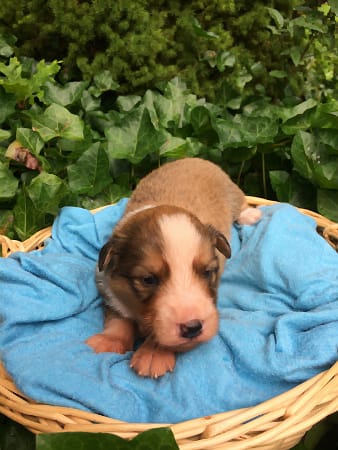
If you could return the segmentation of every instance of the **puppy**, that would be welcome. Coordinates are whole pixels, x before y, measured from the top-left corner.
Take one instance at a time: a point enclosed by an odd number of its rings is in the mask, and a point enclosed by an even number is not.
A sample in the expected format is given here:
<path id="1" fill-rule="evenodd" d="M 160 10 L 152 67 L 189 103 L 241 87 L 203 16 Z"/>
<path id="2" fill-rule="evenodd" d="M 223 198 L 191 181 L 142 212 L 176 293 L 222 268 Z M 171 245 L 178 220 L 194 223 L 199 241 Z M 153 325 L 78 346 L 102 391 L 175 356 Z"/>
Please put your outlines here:
<path id="1" fill-rule="evenodd" d="M 216 307 L 217 289 L 225 261 L 231 254 L 229 242 L 231 226 L 234 221 L 251 225 L 260 219 L 261 210 L 249 207 L 243 193 L 219 167 L 210 162 L 196 158 L 188 158 L 165 164 L 141 180 L 130 199 L 123 217 L 114 230 L 112 235 L 99 254 L 97 277 L 98 288 L 105 301 L 106 309 L 104 330 L 85 341 L 97 352 L 109 352 L 124 353 L 133 349 L 135 337 L 139 335 L 145 338 L 144 342 L 133 354 L 130 365 L 139 375 L 156 378 L 175 368 L 175 353 L 189 350 L 201 343 L 209 340 L 217 333 L 219 319 Z"/>

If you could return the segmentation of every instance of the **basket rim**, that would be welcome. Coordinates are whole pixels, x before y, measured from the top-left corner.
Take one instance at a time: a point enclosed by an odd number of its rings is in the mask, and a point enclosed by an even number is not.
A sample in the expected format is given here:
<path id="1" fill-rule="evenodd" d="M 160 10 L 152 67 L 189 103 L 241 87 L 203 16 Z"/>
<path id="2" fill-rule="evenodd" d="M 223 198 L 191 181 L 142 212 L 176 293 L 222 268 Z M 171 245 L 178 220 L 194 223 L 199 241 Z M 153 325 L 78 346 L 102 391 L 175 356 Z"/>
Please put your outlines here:
<path id="1" fill-rule="evenodd" d="M 249 448 L 286 450 L 296 444 L 313 425 L 328 415 L 338 410 L 338 361 L 332 367 L 288 391 L 254 406 L 197 418 L 174 424 L 140 423 L 130 423 L 77 409 L 40 403 L 29 398 L 18 389 L 0 361 L 0 412 L 18 422 L 35 433 L 50 432 L 80 431 L 113 433 L 125 438 L 132 438 L 141 432 L 157 427 L 169 426 L 172 430 L 179 447 L 184 450 L 205 449 L 244 450 Z M 41 248 L 46 238 L 50 237 L 52 228 L 48 227 L 39 231 L 23 242 L 11 240 L 0 234 L 0 241 L 5 257 L 16 251 L 26 252 Z M 302 213 L 311 217 L 316 221 L 320 232 L 330 245 L 338 251 L 338 224 L 313 211 L 298 208 Z M 260 206 L 271 205 L 279 202 L 256 197 L 247 196 L 246 199 L 251 206 Z M 95 213 L 109 205 L 90 211 Z"/>

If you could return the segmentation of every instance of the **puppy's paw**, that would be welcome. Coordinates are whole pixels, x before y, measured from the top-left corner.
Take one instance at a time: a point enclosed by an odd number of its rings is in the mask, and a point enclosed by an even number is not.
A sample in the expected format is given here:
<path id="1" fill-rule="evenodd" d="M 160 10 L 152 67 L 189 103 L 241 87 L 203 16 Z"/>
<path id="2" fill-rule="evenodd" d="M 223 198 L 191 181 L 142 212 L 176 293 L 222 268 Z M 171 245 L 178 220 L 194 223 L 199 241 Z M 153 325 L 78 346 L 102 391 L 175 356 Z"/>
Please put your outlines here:
<path id="1" fill-rule="evenodd" d="M 92 348 L 96 353 L 110 352 L 114 353 L 123 354 L 131 350 L 132 350 L 132 345 L 125 340 L 119 339 L 114 338 L 104 334 L 100 333 L 90 337 L 86 340 L 86 344 Z"/>
<path id="2" fill-rule="evenodd" d="M 137 374 L 141 376 L 148 377 L 157 378 L 174 369 L 176 360 L 174 353 L 168 350 L 164 350 L 159 348 L 155 348 L 146 344 L 144 344 L 135 352 L 131 360 L 130 366 L 135 370 Z"/>
<path id="3" fill-rule="evenodd" d="M 252 207 L 247 207 L 241 211 L 240 215 L 238 219 L 238 223 L 242 225 L 252 225 L 259 221 L 260 220 L 262 216 L 262 212 L 260 209 Z"/>

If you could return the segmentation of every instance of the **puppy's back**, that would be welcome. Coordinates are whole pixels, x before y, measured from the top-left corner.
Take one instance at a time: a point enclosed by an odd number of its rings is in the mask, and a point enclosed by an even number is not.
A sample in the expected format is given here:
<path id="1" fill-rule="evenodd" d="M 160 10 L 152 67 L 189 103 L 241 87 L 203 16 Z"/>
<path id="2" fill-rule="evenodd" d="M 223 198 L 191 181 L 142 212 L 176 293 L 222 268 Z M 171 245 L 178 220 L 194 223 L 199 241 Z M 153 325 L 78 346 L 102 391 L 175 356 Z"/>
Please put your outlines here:
<path id="1" fill-rule="evenodd" d="M 168 163 L 155 170 L 139 182 L 129 202 L 125 214 L 149 205 L 153 206 L 167 204 L 181 207 L 196 215 L 202 223 L 212 225 L 229 237 L 231 223 L 238 218 L 245 204 L 244 194 L 218 166 L 208 161 L 197 158 L 188 158 Z"/>

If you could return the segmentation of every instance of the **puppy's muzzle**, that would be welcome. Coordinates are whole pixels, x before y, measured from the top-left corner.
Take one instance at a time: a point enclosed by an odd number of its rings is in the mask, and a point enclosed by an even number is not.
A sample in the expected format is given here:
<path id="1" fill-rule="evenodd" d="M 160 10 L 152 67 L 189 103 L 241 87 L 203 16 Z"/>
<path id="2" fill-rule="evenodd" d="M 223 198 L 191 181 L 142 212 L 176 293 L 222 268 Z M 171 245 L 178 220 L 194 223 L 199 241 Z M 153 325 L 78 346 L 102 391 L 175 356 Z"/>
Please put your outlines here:
<path id="1" fill-rule="evenodd" d="M 203 325 L 201 321 L 196 319 L 197 320 L 191 320 L 183 324 L 180 324 L 180 331 L 181 337 L 189 339 L 192 339 L 198 336 L 202 333 Z"/>

